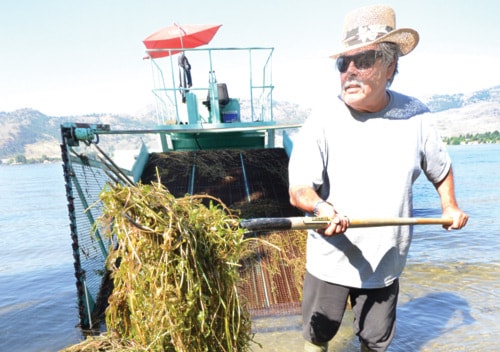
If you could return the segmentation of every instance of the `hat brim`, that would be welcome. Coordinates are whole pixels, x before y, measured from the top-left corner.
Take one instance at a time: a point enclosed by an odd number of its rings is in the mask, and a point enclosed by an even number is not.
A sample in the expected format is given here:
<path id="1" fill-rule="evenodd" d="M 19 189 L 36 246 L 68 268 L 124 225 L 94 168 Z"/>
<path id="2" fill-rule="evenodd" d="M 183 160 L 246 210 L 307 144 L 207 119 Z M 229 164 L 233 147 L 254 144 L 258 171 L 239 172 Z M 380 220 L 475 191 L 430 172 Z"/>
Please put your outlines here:
<path id="1" fill-rule="evenodd" d="M 390 42 L 398 44 L 400 49 L 400 56 L 406 55 L 412 51 L 417 45 L 419 41 L 419 36 L 418 32 L 412 29 L 408 28 L 401 28 L 392 31 L 381 37 L 380 37 L 373 41 L 367 42 L 362 43 L 346 47 L 341 52 L 331 55 L 330 58 L 335 59 L 347 52 L 368 46 L 374 44 L 385 42 Z"/>

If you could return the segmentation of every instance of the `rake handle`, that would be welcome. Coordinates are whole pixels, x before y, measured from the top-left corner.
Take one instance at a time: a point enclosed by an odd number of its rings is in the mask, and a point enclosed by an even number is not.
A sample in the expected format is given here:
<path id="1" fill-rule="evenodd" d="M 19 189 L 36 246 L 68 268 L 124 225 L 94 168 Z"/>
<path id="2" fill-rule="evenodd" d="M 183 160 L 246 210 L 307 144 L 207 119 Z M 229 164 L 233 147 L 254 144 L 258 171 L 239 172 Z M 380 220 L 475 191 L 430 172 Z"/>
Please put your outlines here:
<path id="1" fill-rule="evenodd" d="M 330 219 L 326 217 L 288 217 L 284 218 L 258 218 L 242 220 L 239 227 L 252 231 L 306 229 L 320 229 L 328 227 Z M 366 219 L 349 219 L 349 228 L 370 227 L 391 226 L 414 225 L 451 225 L 454 219 L 448 218 L 368 218 Z"/>

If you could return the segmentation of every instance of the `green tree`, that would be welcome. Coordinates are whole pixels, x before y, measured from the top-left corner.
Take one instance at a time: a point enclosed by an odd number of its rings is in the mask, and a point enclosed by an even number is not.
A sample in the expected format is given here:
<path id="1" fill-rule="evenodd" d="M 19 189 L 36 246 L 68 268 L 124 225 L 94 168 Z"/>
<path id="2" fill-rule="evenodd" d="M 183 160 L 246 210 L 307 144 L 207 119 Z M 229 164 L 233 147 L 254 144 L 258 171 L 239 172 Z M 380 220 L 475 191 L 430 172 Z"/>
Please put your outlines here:
<path id="1" fill-rule="evenodd" d="M 19 154 L 15 156 L 15 162 L 17 163 L 21 163 L 25 164 L 27 161 L 26 157 L 24 155 L 20 154 Z"/>

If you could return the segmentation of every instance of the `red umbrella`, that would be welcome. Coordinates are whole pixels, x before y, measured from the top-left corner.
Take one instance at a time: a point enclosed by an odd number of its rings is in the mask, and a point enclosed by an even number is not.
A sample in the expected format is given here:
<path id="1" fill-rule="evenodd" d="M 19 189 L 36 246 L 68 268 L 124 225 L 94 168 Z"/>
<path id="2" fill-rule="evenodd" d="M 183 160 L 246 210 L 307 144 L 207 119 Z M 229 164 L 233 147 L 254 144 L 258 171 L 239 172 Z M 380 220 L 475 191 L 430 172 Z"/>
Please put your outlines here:
<path id="1" fill-rule="evenodd" d="M 143 42 L 147 49 L 171 49 L 194 48 L 209 43 L 222 25 L 221 24 L 211 25 L 180 25 L 174 24 L 174 25 L 166 27 L 148 36 Z M 175 54 L 183 50 L 174 50 L 170 52 L 166 51 L 154 51 L 148 50 L 148 54 L 153 58 L 165 57 L 171 54 Z"/>

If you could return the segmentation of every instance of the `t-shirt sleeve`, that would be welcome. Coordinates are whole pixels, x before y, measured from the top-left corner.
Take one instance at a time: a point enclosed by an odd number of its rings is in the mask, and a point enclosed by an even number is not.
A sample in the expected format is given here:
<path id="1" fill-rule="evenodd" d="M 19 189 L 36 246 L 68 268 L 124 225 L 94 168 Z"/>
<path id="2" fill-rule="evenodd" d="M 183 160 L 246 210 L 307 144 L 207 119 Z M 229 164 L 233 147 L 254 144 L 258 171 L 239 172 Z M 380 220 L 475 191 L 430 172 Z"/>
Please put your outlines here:
<path id="1" fill-rule="evenodd" d="M 451 159 L 446 147 L 441 138 L 438 131 L 426 121 L 423 121 L 424 141 L 422 168 L 428 180 L 434 184 L 435 184 L 443 180 L 449 172 L 451 165 Z"/>

